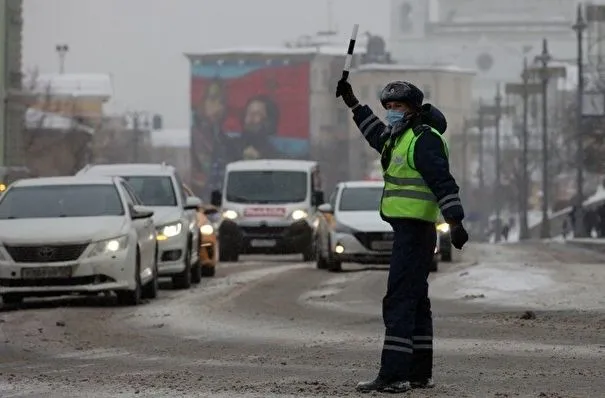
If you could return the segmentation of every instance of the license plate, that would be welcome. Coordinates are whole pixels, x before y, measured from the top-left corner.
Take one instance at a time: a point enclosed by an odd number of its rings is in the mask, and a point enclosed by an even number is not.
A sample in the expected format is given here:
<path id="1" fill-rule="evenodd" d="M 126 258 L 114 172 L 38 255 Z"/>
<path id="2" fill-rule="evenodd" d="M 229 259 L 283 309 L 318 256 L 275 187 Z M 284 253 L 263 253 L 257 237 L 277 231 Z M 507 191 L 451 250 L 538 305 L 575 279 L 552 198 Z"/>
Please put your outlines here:
<path id="1" fill-rule="evenodd" d="M 40 267 L 38 268 L 23 268 L 21 272 L 21 277 L 24 279 L 33 279 L 56 278 L 64 278 L 71 277 L 72 271 L 72 267 Z"/>
<path id="2" fill-rule="evenodd" d="M 274 240 L 252 240 L 251 242 L 251 246 L 254 247 L 273 247 L 276 245 L 276 241 Z"/>
<path id="3" fill-rule="evenodd" d="M 376 241 L 371 243 L 371 248 L 374 250 L 392 250 L 393 245 L 393 241 Z"/>

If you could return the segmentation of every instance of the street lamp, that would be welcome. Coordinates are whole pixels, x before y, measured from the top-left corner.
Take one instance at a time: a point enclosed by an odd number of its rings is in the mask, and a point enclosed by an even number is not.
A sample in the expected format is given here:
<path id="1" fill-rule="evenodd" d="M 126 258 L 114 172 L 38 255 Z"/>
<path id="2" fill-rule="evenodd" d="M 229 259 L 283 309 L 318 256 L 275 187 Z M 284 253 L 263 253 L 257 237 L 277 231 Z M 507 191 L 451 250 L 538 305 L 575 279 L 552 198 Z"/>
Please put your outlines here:
<path id="1" fill-rule="evenodd" d="M 575 160 L 576 164 L 576 186 L 574 224 L 574 237 L 584 237 L 588 234 L 584 227 L 584 219 L 583 202 L 584 198 L 583 191 L 583 162 L 584 158 L 583 137 L 583 125 L 582 121 L 583 115 L 583 94 L 584 90 L 583 61 L 583 43 L 584 33 L 587 28 L 587 24 L 584 19 L 583 14 L 582 5 L 580 2 L 577 6 L 577 14 L 576 23 L 571 27 L 577 34 L 577 75 L 578 84 L 577 89 L 576 112 L 576 156 Z"/>
<path id="2" fill-rule="evenodd" d="M 500 85 L 498 82 L 494 99 L 495 105 L 495 179 L 494 200 L 496 220 L 495 221 L 495 242 L 499 242 L 501 234 L 501 178 L 500 155 L 500 124 L 502 113 L 502 96 L 500 90 Z"/>
<path id="3" fill-rule="evenodd" d="M 520 200 L 520 234 L 519 239 L 529 239 L 528 214 L 528 202 L 530 190 L 529 163 L 529 100 L 531 96 L 540 94 L 542 91 L 542 85 L 538 83 L 530 83 L 531 77 L 527 57 L 524 57 L 523 70 L 521 75 L 522 83 L 507 83 L 505 87 L 506 94 L 512 94 L 521 96 L 523 109 L 522 134 L 521 147 L 522 145 L 522 182 L 519 190 Z"/>
<path id="4" fill-rule="evenodd" d="M 552 58 L 548 51 L 548 42 L 546 38 L 542 41 L 542 53 L 534 59 L 541 64 L 542 94 L 542 218 L 540 234 L 541 238 L 550 238 L 550 223 L 548 211 L 549 205 L 549 184 L 548 174 L 549 170 L 548 141 L 548 105 L 547 98 L 548 94 L 549 72 L 548 65 Z"/>
<path id="5" fill-rule="evenodd" d="M 69 46 L 66 44 L 59 44 L 57 45 L 56 46 L 56 50 L 59 56 L 59 70 L 60 74 L 63 74 L 65 70 L 65 59 L 66 55 L 69 50 Z"/>

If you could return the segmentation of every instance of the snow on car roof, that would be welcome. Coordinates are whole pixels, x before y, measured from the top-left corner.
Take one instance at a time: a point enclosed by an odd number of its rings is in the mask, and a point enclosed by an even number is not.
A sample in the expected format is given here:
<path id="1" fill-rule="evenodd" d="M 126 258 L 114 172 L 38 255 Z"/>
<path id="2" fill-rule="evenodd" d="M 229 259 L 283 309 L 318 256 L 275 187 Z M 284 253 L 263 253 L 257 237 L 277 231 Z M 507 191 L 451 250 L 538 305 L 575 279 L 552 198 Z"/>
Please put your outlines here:
<path id="1" fill-rule="evenodd" d="M 169 176 L 174 174 L 174 167 L 166 164 L 153 164 L 108 164 L 88 165 L 77 173 L 79 175 L 85 175 L 89 174 L 111 176 L 140 176 L 145 175 L 152 176 Z"/>
<path id="2" fill-rule="evenodd" d="M 346 181 L 341 183 L 343 188 L 374 188 L 376 187 L 381 188 L 385 185 L 383 181 L 372 181 L 360 180 L 358 181 Z"/>
<path id="3" fill-rule="evenodd" d="M 19 180 L 12 184 L 15 187 L 50 186 L 55 185 L 113 185 L 116 181 L 110 176 L 66 176 L 64 177 L 51 177 L 31 178 Z"/>
<path id="4" fill-rule="evenodd" d="M 284 160 L 262 159 L 260 160 L 246 160 L 233 162 L 227 165 L 226 170 L 231 171 L 272 170 L 300 170 L 308 171 L 318 164 L 314 161 L 296 160 Z"/>

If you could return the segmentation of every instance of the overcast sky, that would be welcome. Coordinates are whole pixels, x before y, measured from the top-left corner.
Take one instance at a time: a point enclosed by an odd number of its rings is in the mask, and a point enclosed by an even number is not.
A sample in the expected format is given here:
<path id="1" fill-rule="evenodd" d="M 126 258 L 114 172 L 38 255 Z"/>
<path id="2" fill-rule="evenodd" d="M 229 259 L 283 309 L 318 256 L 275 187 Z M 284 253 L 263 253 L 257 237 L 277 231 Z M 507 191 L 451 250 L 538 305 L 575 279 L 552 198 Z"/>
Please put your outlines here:
<path id="1" fill-rule="evenodd" d="M 275 46 L 304 34 L 311 34 L 328 26 L 328 0 L 109 0 L 24 0 L 24 68 L 38 67 L 41 72 L 57 72 L 59 63 L 55 48 L 56 44 L 69 44 L 70 50 L 66 59 L 66 72 L 77 73 L 99 72 L 113 74 L 114 96 L 110 109 L 127 110 L 146 110 L 163 114 L 166 128 L 189 128 L 189 67 L 183 53 L 230 47 L 255 46 Z M 388 36 L 389 0 L 333 0 L 333 20 L 341 32 L 343 47 L 346 47 L 352 24 L 359 23 L 361 32 L 368 30 L 373 33 Z"/>

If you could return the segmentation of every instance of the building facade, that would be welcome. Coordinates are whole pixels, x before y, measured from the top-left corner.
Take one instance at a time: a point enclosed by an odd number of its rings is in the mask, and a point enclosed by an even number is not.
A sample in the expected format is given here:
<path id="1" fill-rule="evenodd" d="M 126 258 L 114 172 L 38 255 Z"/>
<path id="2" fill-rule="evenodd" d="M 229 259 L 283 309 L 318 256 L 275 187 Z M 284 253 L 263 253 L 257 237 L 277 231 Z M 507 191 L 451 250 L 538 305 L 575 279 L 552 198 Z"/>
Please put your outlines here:
<path id="1" fill-rule="evenodd" d="M 23 117 L 25 108 L 19 99 L 20 97 L 22 77 L 21 73 L 22 39 L 23 22 L 22 15 L 22 0 L 3 0 L 0 4 L 0 94 L 3 98 L 0 102 L 0 165 L 20 165 L 23 161 L 21 145 L 21 137 L 23 129 Z"/>
<path id="2" fill-rule="evenodd" d="M 324 166 L 326 185 L 334 184 L 340 172 L 347 172 L 348 159 L 334 160 L 334 149 L 341 154 L 349 153 L 340 149 L 347 138 L 348 121 L 346 111 L 339 100 L 334 97 L 336 83 L 342 73 L 346 50 L 321 47 L 285 48 L 230 49 L 200 54 L 187 54 L 191 67 L 191 183 L 193 191 L 206 199 L 212 190 L 221 188 L 225 164 L 236 160 L 262 158 L 318 159 Z"/>
<path id="3" fill-rule="evenodd" d="M 391 0 L 390 49 L 394 58 L 401 62 L 431 64 L 451 64 L 477 70 L 474 92 L 476 97 L 492 98 L 497 82 L 519 81 L 524 57 L 528 55 L 530 62 L 542 51 L 542 39 L 548 38 L 549 50 L 554 60 L 565 61 L 574 61 L 576 56 L 576 37 L 572 27 L 576 17 L 575 10 L 577 0 L 438 0 L 438 15 L 430 12 L 428 0 Z"/>

